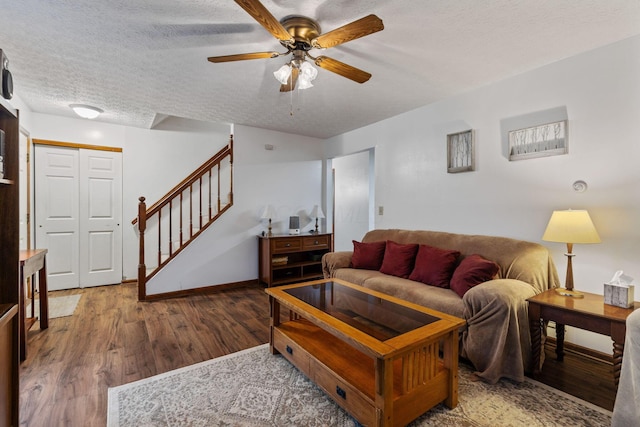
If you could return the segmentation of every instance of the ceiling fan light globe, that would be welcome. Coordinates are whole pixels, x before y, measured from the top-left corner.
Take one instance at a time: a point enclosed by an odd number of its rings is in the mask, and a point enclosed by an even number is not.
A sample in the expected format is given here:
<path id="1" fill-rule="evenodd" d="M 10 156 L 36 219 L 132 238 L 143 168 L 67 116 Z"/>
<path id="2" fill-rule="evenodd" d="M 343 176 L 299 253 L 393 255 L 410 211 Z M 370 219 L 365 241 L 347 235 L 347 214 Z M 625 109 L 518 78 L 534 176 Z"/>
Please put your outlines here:
<path id="1" fill-rule="evenodd" d="M 307 62 L 304 62 L 300 67 L 300 69 L 301 77 L 309 81 L 310 82 L 316 78 L 318 73 L 317 69 Z"/>
<path id="2" fill-rule="evenodd" d="M 298 89 L 302 90 L 303 89 L 307 89 L 313 87 L 313 84 L 312 84 L 310 79 L 309 79 L 303 75 L 302 75 L 300 76 L 299 76 L 297 85 Z"/>
<path id="3" fill-rule="evenodd" d="M 291 66 L 288 64 L 286 64 L 281 67 L 275 72 L 273 73 L 276 79 L 282 84 L 287 84 L 289 79 L 291 75 Z"/>

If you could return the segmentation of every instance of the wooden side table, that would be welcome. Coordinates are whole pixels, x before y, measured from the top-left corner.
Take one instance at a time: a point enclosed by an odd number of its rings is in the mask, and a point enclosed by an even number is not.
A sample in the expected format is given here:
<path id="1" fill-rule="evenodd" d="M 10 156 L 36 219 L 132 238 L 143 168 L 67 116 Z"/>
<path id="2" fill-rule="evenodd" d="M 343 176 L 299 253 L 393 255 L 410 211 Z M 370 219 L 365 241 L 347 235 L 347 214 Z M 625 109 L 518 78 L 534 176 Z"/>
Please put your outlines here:
<path id="1" fill-rule="evenodd" d="M 606 304 L 602 295 L 583 292 L 585 298 L 574 298 L 560 295 L 551 289 L 528 299 L 529 305 L 528 309 L 531 333 L 533 374 L 540 374 L 541 336 L 544 321 L 556 321 L 556 332 L 557 344 L 556 353 L 558 361 L 562 361 L 564 356 L 564 334 L 566 325 L 609 336 L 613 341 L 613 373 L 616 386 L 618 386 L 623 354 L 626 329 L 626 318 L 636 309 L 640 308 L 640 302 L 635 302 L 633 308 L 626 309 Z"/>
<path id="2" fill-rule="evenodd" d="M 26 333 L 35 322 L 34 303 L 34 277 L 37 272 L 38 274 L 40 305 L 39 313 L 40 329 L 48 329 L 48 295 L 47 284 L 46 259 L 47 249 L 36 249 L 32 250 L 21 250 L 19 256 L 19 266 L 20 272 L 18 313 L 20 329 L 19 333 L 20 349 L 20 360 L 26 360 Z M 31 287 L 32 303 L 31 308 L 32 313 L 31 317 L 27 317 L 24 292 L 26 284 L 26 279 L 31 276 Z"/>

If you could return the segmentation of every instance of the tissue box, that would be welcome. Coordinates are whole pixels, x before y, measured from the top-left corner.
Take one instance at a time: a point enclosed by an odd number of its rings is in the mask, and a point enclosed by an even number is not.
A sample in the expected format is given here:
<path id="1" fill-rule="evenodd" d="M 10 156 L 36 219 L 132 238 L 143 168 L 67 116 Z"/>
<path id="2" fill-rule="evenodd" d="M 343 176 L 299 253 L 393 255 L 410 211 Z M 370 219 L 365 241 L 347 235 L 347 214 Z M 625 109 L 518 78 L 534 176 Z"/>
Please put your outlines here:
<path id="1" fill-rule="evenodd" d="M 608 284 L 604 284 L 604 300 L 605 304 L 613 305 L 624 308 L 631 308 L 634 304 L 634 286 L 630 285 L 627 287 L 618 285 Z"/>

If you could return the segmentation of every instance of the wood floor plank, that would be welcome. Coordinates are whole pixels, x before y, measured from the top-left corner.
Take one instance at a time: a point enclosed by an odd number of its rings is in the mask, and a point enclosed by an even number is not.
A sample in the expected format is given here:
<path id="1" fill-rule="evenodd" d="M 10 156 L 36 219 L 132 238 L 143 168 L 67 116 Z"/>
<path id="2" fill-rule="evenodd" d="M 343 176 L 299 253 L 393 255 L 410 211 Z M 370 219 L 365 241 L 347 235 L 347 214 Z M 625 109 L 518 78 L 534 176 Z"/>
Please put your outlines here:
<path id="1" fill-rule="evenodd" d="M 216 293 L 149 302 L 137 302 L 137 286 L 133 283 L 95 288 L 51 292 L 49 297 L 82 294 L 74 316 L 50 319 L 48 330 L 41 331 L 37 322 L 28 333 L 28 358 L 20 366 L 20 426 L 25 427 L 60 426 L 102 426 L 106 425 L 108 388 L 145 378 L 184 366 L 266 343 L 269 335 L 269 312 L 268 299 L 263 288 L 256 286 L 221 291 Z M 607 368 L 600 365 L 593 367 L 593 362 L 582 360 L 575 362 L 573 356 L 567 356 L 564 363 L 546 363 L 543 372 L 556 381 L 555 386 L 571 394 L 576 394 L 604 407 L 612 404 L 611 389 L 589 392 L 585 397 L 583 378 L 586 372 L 595 372 L 596 379 L 589 383 L 594 390 L 598 381 L 608 385 Z"/>

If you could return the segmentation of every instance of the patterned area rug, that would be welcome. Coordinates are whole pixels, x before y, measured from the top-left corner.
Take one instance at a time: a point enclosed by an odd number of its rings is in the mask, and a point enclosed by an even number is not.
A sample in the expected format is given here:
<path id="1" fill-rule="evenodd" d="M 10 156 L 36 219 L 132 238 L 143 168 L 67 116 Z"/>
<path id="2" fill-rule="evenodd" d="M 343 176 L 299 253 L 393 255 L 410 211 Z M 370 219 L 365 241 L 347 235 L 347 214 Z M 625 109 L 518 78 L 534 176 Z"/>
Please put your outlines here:
<path id="1" fill-rule="evenodd" d="M 108 390 L 108 427 L 146 426 L 358 426 L 356 422 L 284 358 L 270 355 L 268 344 L 186 367 Z M 493 386 L 480 381 L 472 382 L 470 369 L 461 364 L 459 387 L 459 404 L 453 411 L 440 404 L 415 421 L 410 426 L 528 426 L 607 426 L 611 424 L 610 412 L 531 380 L 521 383 L 503 380 Z"/>
<path id="2" fill-rule="evenodd" d="M 76 308 L 81 297 L 81 294 L 77 294 L 60 297 L 52 297 L 48 298 L 48 309 L 49 319 L 69 316 L 73 315 Z M 34 308 L 36 317 L 39 317 L 39 299 L 35 299 Z M 31 304 L 29 304 L 26 309 L 26 313 L 30 316 L 31 310 Z"/>

